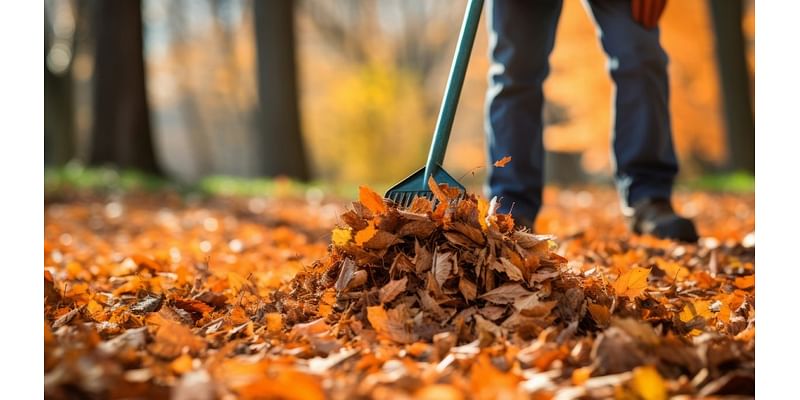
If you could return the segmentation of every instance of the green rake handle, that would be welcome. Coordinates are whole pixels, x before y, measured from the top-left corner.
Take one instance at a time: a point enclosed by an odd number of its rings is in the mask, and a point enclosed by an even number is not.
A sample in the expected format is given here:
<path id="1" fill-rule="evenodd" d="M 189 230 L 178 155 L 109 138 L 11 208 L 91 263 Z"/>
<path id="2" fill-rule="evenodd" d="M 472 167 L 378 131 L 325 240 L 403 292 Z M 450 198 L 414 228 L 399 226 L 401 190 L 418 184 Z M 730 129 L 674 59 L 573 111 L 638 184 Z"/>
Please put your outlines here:
<path id="1" fill-rule="evenodd" d="M 481 14 L 484 0 L 469 0 L 456 48 L 456 53 L 450 71 L 434 133 L 425 169 L 423 184 L 422 190 L 428 190 L 427 183 L 429 178 L 443 162 L 457 107 L 466 72 Z"/>

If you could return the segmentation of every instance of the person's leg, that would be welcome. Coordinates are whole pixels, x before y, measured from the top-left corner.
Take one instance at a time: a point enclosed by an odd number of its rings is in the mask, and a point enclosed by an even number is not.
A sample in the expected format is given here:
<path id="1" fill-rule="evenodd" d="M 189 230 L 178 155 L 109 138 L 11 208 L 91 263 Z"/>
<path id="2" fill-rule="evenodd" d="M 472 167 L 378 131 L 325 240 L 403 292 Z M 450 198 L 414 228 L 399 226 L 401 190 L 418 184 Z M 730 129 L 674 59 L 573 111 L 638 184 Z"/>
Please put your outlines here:
<path id="1" fill-rule="evenodd" d="M 543 98 L 542 85 L 549 72 L 548 58 L 554 45 L 556 27 L 562 6 L 562 0 L 490 0 L 488 4 L 489 50 L 492 62 L 489 71 L 489 88 L 486 101 L 486 128 L 489 163 L 487 185 L 488 196 L 497 196 L 500 200 L 500 212 L 512 212 L 518 221 L 532 224 L 541 206 L 544 151 L 542 137 L 542 116 Z M 492 163 L 506 156 L 512 156 L 512 161 L 503 168 L 495 168 Z"/>
<path id="2" fill-rule="evenodd" d="M 669 106 L 669 92 L 667 70 L 668 58 L 659 41 L 659 29 L 646 29 L 633 20 L 630 0 L 588 0 L 592 14 L 599 27 L 601 41 L 608 58 L 610 74 L 615 84 L 613 146 L 616 163 L 616 178 L 623 204 L 626 209 L 641 200 L 652 198 L 669 199 L 678 166 L 673 147 Z"/>
<path id="3" fill-rule="evenodd" d="M 630 217 L 631 227 L 636 233 L 646 233 L 689 241 L 697 241 L 697 234 L 693 223 L 689 220 L 675 215 L 670 203 L 673 183 L 678 170 L 678 164 L 673 146 L 669 105 L 669 92 L 667 68 L 668 58 L 660 44 L 658 28 L 646 29 L 633 19 L 630 0 L 586 0 L 598 26 L 601 43 L 607 55 L 610 73 L 615 84 L 613 146 L 616 163 L 615 176 L 625 214 Z"/>

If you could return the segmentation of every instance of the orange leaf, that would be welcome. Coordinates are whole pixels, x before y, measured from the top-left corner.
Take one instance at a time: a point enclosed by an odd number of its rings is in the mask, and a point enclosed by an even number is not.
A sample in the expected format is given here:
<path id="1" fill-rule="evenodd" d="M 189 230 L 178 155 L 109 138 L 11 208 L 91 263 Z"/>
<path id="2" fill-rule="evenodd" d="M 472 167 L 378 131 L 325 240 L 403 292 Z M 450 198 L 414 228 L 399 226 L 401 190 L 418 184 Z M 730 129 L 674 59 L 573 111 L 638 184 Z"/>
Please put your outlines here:
<path id="1" fill-rule="evenodd" d="M 499 160 L 495 161 L 493 165 L 496 167 L 500 168 L 505 167 L 510 161 L 511 163 L 512 157 L 510 156 L 505 156 Z"/>
<path id="2" fill-rule="evenodd" d="M 367 227 L 357 232 L 355 236 L 355 240 L 356 244 L 360 246 L 374 237 L 377 232 L 375 225 L 374 220 L 370 220 Z"/>
<path id="3" fill-rule="evenodd" d="M 572 374 L 571 380 L 573 385 L 582 385 L 590 378 L 592 371 L 592 367 L 582 367 L 574 370 Z"/>
<path id="4" fill-rule="evenodd" d="M 283 327 L 283 319 L 281 313 L 267 313 L 266 318 L 267 326 L 267 330 L 271 333 L 277 333 L 281 331 Z"/>
<path id="5" fill-rule="evenodd" d="M 382 305 L 367 307 L 367 317 L 370 323 L 377 333 L 388 333 L 388 316 Z"/>
<path id="6" fill-rule="evenodd" d="M 359 201 L 366 207 L 371 211 L 376 214 L 381 214 L 386 212 L 386 206 L 383 201 L 383 197 L 370 189 L 366 186 L 359 186 Z"/>
<path id="7" fill-rule="evenodd" d="M 634 267 L 627 272 L 619 276 L 617 280 L 613 283 L 613 287 L 617 296 L 622 296 L 630 298 L 639 297 L 648 286 L 647 279 L 651 270 L 650 268 Z"/>
<path id="8" fill-rule="evenodd" d="M 594 320 L 602 325 L 607 325 L 610 320 L 610 310 L 606 307 L 602 305 L 598 304 L 590 303 L 587 307 L 589 312 Z"/>
<path id="9" fill-rule="evenodd" d="M 734 284 L 737 288 L 742 289 L 746 289 L 754 286 L 755 284 L 755 275 L 748 275 L 750 276 L 737 277 L 734 282 Z"/>
<path id="10" fill-rule="evenodd" d="M 334 288 L 329 288 L 324 291 L 320 299 L 318 309 L 318 314 L 323 317 L 327 317 L 333 310 L 333 306 L 336 301 L 336 294 Z"/>
<path id="11" fill-rule="evenodd" d="M 433 176 L 429 176 L 428 181 L 428 185 L 430 189 L 441 203 L 448 203 L 448 197 L 444 192 L 438 185 L 434 179 Z"/>

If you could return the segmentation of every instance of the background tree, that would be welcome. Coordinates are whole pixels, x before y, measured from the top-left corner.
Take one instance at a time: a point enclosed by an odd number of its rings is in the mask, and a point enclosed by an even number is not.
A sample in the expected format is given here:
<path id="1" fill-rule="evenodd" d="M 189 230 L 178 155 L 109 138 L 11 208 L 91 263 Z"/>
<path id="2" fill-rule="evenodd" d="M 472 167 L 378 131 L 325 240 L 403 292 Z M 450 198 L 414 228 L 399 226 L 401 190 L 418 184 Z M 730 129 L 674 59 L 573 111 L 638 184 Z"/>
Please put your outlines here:
<path id="1" fill-rule="evenodd" d="M 96 42 L 94 73 L 93 125 L 89 163 L 95 165 L 111 163 L 123 168 L 135 168 L 146 172 L 160 174 L 160 169 L 157 163 L 152 139 L 145 83 L 143 48 L 141 0 L 136 0 L 97 1 L 94 23 Z"/>
<path id="2" fill-rule="evenodd" d="M 75 152 L 75 131 L 72 71 L 72 67 L 75 51 L 75 44 L 74 35 L 76 27 L 75 13 L 70 2 L 63 1 L 59 2 L 47 1 L 45 7 L 44 60 L 45 64 L 44 73 L 45 105 L 44 119 L 45 129 L 45 163 L 52 165 L 62 165 L 71 159 Z"/>
<path id="3" fill-rule="evenodd" d="M 710 0 L 710 7 L 716 44 L 717 63 L 724 106 L 724 116 L 728 140 L 729 159 L 728 168 L 735 170 L 743 170 L 753 173 L 755 169 L 754 148 L 754 120 L 749 83 L 749 79 L 745 54 L 745 44 L 742 30 L 743 8 L 743 0 Z"/>
<path id="4" fill-rule="evenodd" d="M 294 1 L 254 1 L 255 30 L 258 70 L 258 88 L 260 105 L 258 115 L 260 132 L 257 133 L 254 143 L 260 143 L 261 159 L 261 173 L 268 176 L 282 175 L 302 180 L 308 180 L 310 176 L 306 154 L 300 129 L 295 54 L 294 13 Z"/>

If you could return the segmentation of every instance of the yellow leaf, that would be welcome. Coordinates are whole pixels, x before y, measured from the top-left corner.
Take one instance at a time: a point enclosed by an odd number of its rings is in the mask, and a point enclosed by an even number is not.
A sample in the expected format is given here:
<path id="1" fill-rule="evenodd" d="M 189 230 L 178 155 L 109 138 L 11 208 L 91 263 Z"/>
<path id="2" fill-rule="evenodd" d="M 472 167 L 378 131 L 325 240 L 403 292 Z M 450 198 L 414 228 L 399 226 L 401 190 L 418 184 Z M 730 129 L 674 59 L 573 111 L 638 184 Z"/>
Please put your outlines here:
<path id="1" fill-rule="evenodd" d="M 633 377 L 631 383 L 631 387 L 638 397 L 644 400 L 662 400 L 667 399 L 667 390 L 663 379 L 658 372 L 653 366 L 641 366 L 643 367 L 638 367 L 633 370 Z"/>
<path id="2" fill-rule="evenodd" d="M 679 314 L 679 318 L 684 322 L 688 322 L 698 316 L 702 317 L 705 319 L 709 319 L 713 317 L 713 314 L 710 309 L 711 301 L 709 300 L 697 300 L 692 303 L 686 304 L 683 309 Z"/>
<path id="3" fill-rule="evenodd" d="M 479 213 L 479 217 L 478 219 L 481 226 L 484 231 L 488 230 L 487 218 L 489 209 L 489 204 L 483 197 L 479 197 L 477 207 Z"/>
<path id="4" fill-rule="evenodd" d="M 367 227 L 357 232 L 355 236 L 355 240 L 356 244 L 360 246 L 367 242 L 373 237 L 374 237 L 377 232 L 375 227 L 374 220 L 370 220 Z"/>
<path id="5" fill-rule="evenodd" d="M 348 244 L 352 238 L 352 232 L 350 228 L 335 228 L 332 232 L 332 241 L 334 245 L 339 247 L 344 246 Z"/>
<path id="6" fill-rule="evenodd" d="M 376 214 L 381 214 L 386 212 L 386 206 L 383 201 L 383 197 L 373 191 L 369 188 L 365 186 L 359 186 L 359 201 L 366 207 L 371 211 Z"/>
<path id="7" fill-rule="evenodd" d="M 617 280 L 612 285 L 617 296 L 622 296 L 630 298 L 634 298 L 640 296 L 648 286 L 647 279 L 648 278 L 651 268 L 633 267 L 627 272 L 619 276 Z"/>
<path id="8" fill-rule="evenodd" d="M 690 273 L 688 269 L 675 262 L 667 261 L 659 258 L 656 261 L 658 267 L 665 272 L 665 278 L 670 282 L 680 282 L 687 278 Z"/>

